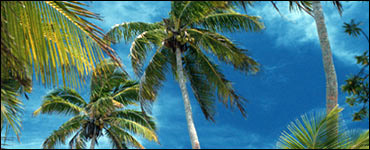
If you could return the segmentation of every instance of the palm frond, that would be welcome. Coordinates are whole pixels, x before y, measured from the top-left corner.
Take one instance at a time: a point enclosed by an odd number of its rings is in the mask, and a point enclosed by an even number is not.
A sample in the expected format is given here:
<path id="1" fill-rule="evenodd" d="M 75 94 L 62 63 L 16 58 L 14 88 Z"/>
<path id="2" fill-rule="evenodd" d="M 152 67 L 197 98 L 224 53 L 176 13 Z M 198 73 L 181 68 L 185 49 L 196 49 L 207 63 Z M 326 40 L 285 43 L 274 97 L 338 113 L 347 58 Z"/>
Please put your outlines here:
<path id="1" fill-rule="evenodd" d="M 246 50 L 238 48 L 237 47 L 234 43 L 227 38 L 219 34 L 205 30 L 197 29 L 188 29 L 190 35 L 195 38 L 195 41 L 198 41 L 191 45 L 193 45 L 193 47 L 199 47 L 206 51 L 206 52 L 210 52 L 217 56 L 219 60 L 226 63 L 227 64 L 232 64 L 234 68 L 246 73 L 251 72 L 257 72 L 259 64 L 250 57 L 245 54 Z"/>
<path id="2" fill-rule="evenodd" d="M 5 84 L 4 85 L 2 81 L 1 90 L 1 127 L 2 127 L 6 125 L 10 125 L 17 137 L 19 141 L 19 137 L 21 126 L 21 120 L 20 120 L 23 109 L 22 105 L 23 105 L 22 101 L 17 98 L 19 95 L 10 85 Z"/>
<path id="3" fill-rule="evenodd" d="M 142 71 L 143 64 L 146 58 L 146 53 L 147 55 L 148 51 L 153 49 L 153 48 L 157 49 L 161 49 L 162 45 L 162 41 L 164 41 L 166 34 L 165 36 L 164 30 L 156 29 L 157 30 L 146 31 L 137 36 L 131 46 L 130 50 L 130 54 L 133 70 L 136 75 L 139 76 L 141 75 Z"/>
<path id="4" fill-rule="evenodd" d="M 193 59 L 197 60 L 197 62 L 199 66 L 203 71 L 207 79 L 209 84 L 207 85 L 211 86 L 211 89 L 215 89 L 215 91 L 217 95 L 218 100 L 222 102 L 227 108 L 229 104 L 231 108 L 233 108 L 235 104 L 236 105 L 244 117 L 245 115 L 245 109 L 244 107 L 246 99 L 237 94 L 234 90 L 230 81 L 228 81 L 225 77 L 219 70 L 217 66 L 213 63 L 203 54 L 199 48 L 194 45 L 191 44 L 189 50 L 195 58 Z"/>
<path id="5" fill-rule="evenodd" d="M 264 28 L 264 27 L 263 23 L 259 21 L 260 17 L 246 15 L 233 12 L 229 13 L 217 13 L 208 15 L 196 22 L 195 21 L 195 26 L 199 26 L 204 28 L 213 32 L 217 31 L 222 32 L 226 32 L 253 31 L 251 32 L 259 31 Z"/>
<path id="6" fill-rule="evenodd" d="M 126 131 L 120 127 L 115 125 L 112 125 L 109 130 L 112 132 L 121 139 L 123 139 L 122 143 L 123 142 L 125 142 L 126 145 L 131 145 L 135 147 L 140 149 L 144 149 L 144 146 L 140 144 L 140 143 L 136 138 L 131 135 Z"/>
<path id="7" fill-rule="evenodd" d="M 354 132 L 354 133 L 351 137 L 350 145 L 349 143 L 346 149 L 369 149 L 369 130 L 364 131 L 366 132 L 361 131 L 359 132 Z"/>
<path id="8" fill-rule="evenodd" d="M 64 86 L 68 81 L 72 87 L 77 87 L 78 84 L 72 82 L 82 82 L 80 78 L 73 77 L 77 76 L 81 77 L 93 69 L 95 63 L 104 58 L 103 51 L 119 63 L 119 61 L 114 51 L 101 39 L 102 36 L 101 29 L 95 25 L 83 19 L 82 17 L 98 18 L 98 16 L 91 12 L 81 8 L 79 3 L 73 2 L 37 1 L 17 2 L 1 1 L 1 30 L 6 32 L 1 32 L 2 42 L 1 52 L 3 57 L 14 56 L 13 61 L 18 61 L 24 64 L 30 64 L 33 68 L 30 73 L 35 74 L 36 80 L 40 80 L 45 85 L 58 85 L 58 76 L 57 72 L 61 70 Z M 68 70 L 74 70 L 79 73 L 72 72 Z"/>
<path id="9" fill-rule="evenodd" d="M 112 92 L 113 88 L 120 86 L 121 82 L 125 82 L 128 77 L 128 75 L 125 71 L 118 67 L 118 65 L 110 60 L 103 60 L 97 67 L 94 71 L 92 76 L 90 89 L 91 91 L 90 96 L 91 94 L 90 99 L 91 101 L 95 101 L 97 98 L 110 95 L 110 92 Z"/>
<path id="10" fill-rule="evenodd" d="M 114 117 L 122 118 L 130 120 L 138 123 L 155 131 L 156 129 L 155 122 L 154 122 L 152 117 L 148 116 L 145 116 L 139 111 L 128 109 L 124 110 L 116 111 L 112 112 L 111 116 Z"/>
<path id="11" fill-rule="evenodd" d="M 213 90 L 214 91 L 215 91 L 214 86 L 203 86 L 206 85 L 210 85 L 209 80 L 208 82 L 206 75 L 202 72 L 204 72 L 198 63 L 198 59 L 197 61 L 194 56 L 190 55 L 186 55 L 184 58 L 184 64 L 185 62 L 184 71 L 185 73 L 190 82 L 191 86 L 192 89 L 196 99 L 198 102 L 203 113 L 207 120 L 209 119 L 213 121 L 214 123 L 215 106 L 215 102 L 214 104 L 215 99 Z"/>
<path id="12" fill-rule="evenodd" d="M 140 123 L 129 119 L 116 117 L 110 117 L 106 119 L 109 120 L 109 124 L 112 126 L 116 126 L 131 132 L 139 135 L 143 137 L 148 140 L 158 142 L 158 139 L 154 130 L 153 130 L 150 128 L 152 127 L 147 124 L 140 124 Z"/>
<path id="13" fill-rule="evenodd" d="M 233 5 L 238 6 L 242 6 L 245 12 L 246 11 L 247 13 L 247 7 L 249 6 L 253 6 L 254 1 L 227 1 Z"/>
<path id="14" fill-rule="evenodd" d="M 106 129 L 108 128 L 105 128 L 107 137 L 110 139 L 111 139 L 112 147 L 112 149 L 127 149 L 127 147 L 124 140 L 122 138 L 121 140 L 122 136 L 118 136 L 116 132 L 112 131 L 112 128 Z"/>
<path id="15" fill-rule="evenodd" d="M 61 144 L 65 144 L 65 141 L 67 137 L 80 128 L 84 121 L 82 120 L 86 117 L 85 116 L 79 115 L 72 118 L 66 122 L 58 129 L 54 131 L 53 132 L 43 143 L 42 146 L 45 149 L 54 149 L 56 145 Z"/>
<path id="16" fill-rule="evenodd" d="M 84 108 L 82 108 L 86 106 L 86 103 L 79 94 L 75 91 L 71 89 L 67 88 L 61 88 L 63 89 L 58 89 L 51 92 L 49 94 L 45 96 L 41 106 L 33 113 L 34 117 L 40 113 L 49 113 L 49 114 L 53 113 L 57 113 L 74 114 L 76 115 L 80 113 L 85 112 Z"/>
<path id="17" fill-rule="evenodd" d="M 125 106 L 132 104 L 137 104 L 135 103 L 139 101 L 139 83 L 136 81 L 127 80 L 127 81 L 122 82 L 121 85 L 116 88 L 117 91 L 113 92 L 113 96 L 112 94 L 113 99 L 119 102 Z"/>
<path id="18" fill-rule="evenodd" d="M 128 42 L 134 39 L 133 38 L 146 31 L 150 31 L 163 28 L 161 22 L 155 23 L 134 22 L 129 22 L 127 23 L 125 22 L 121 24 L 117 24 L 110 29 L 106 34 L 104 38 L 106 38 L 104 39 L 111 42 L 114 44 L 115 44 L 121 41 L 122 39 Z"/>
<path id="19" fill-rule="evenodd" d="M 86 107 L 87 111 L 91 114 L 95 114 L 93 115 L 97 116 L 111 112 L 115 109 L 114 101 L 112 97 L 108 96 L 101 96 L 103 97 L 99 97 L 96 101 L 92 102 L 89 103 Z"/>
<path id="20" fill-rule="evenodd" d="M 302 10 L 304 11 L 311 16 L 313 16 L 312 8 L 311 3 L 310 1 L 289 1 L 289 10 L 292 11 L 302 11 Z M 281 15 L 282 15 L 278 7 L 277 6 L 275 1 L 270 1 L 273 6 L 277 12 Z"/>
<path id="21" fill-rule="evenodd" d="M 278 148 L 287 149 L 297 148 L 304 149 L 319 149 L 317 148 L 326 149 L 333 149 L 342 148 L 348 145 L 349 139 L 342 125 L 340 123 L 338 127 L 338 114 L 344 109 L 336 107 L 326 115 L 325 112 L 321 112 L 314 114 L 309 115 L 311 116 L 305 115 L 301 116 L 301 121 L 297 119 L 295 122 L 291 122 L 288 127 L 289 133 L 284 130 L 277 144 Z"/>
<path id="22" fill-rule="evenodd" d="M 177 30 L 181 28 L 187 24 L 191 22 L 195 22 L 201 18 L 202 18 L 213 12 L 215 10 L 221 8 L 227 8 L 227 2 L 221 1 L 175 1 L 171 3 L 171 9 L 170 16 L 174 18 L 176 18 L 176 22 L 174 19 L 175 30 Z"/>
<path id="23" fill-rule="evenodd" d="M 154 101 L 156 97 L 157 93 L 159 89 L 163 84 L 163 81 L 165 81 L 165 74 L 168 70 L 168 66 L 167 65 L 170 60 L 170 55 L 167 54 L 172 53 L 172 51 L 167 49 L 159 49 L 154 55 L 145 69 L 145 70 L 139 81 L 139 99 L 141 103 L 142 111 L 145 112 L 150 112 L 150 103 Z"/>

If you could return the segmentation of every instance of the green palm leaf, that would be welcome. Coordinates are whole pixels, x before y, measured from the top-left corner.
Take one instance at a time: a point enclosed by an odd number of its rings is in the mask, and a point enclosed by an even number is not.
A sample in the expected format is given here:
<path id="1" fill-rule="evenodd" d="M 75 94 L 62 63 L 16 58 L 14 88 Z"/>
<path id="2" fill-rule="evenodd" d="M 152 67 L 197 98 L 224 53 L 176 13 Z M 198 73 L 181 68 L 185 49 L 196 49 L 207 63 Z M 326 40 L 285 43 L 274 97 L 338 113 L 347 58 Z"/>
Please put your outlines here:
<path id="1" fill-rule="evenodd" d="M 43 1 L 27 2 L 19 2 L 1 1 L 1 8 L 2 19 L 1 30 L 7 32 L 2 32 L 2 49 L 1 47 L 2 56 L 8 56 L 13 57 L 11 62 L 20 62 L 23 64 L 31 64 L 29 67 L 33 66 L 32 73 L 35 73 L 37 80 L 41 80 L 44 85 L 57 85 L 58 77 L 57 72 L 61 70 L 64 86 L 68 84 L 72 87 L 77 87 L 77 82 L 83 83 L 78 77 L 82 77 L 92 70 L 96 62 L 100 61 L 104 58 L 102 50 L 116 61 L 119 62 L 114 51 L 101 39 L 103 34 L 101 29 L 95 25 L 82 18 L 87 17 L 95 19 L 99 19 L 98 15 L 80 7 L 85 4 L 75 2 Z M 18 72 L 22 70 L 12 70 Z"/>
<path id="2" fill-rule="evenodd" d="M 283 131 L 281 135 L 277 144 L 278 148 L 287 149 L 332 149 L 355 148 L 362 148 L 368 146 L 368 131 L 361 134 L 357 134 L 358 136 L 354 138 L 349 135 L 349 131 L 345 130 L 344 126 L 343 126 L 340 121 L 338 126 L 338 121 L 339 113 L 344 109 L 336 107 L 327 114 L 325 112 L 321 112 L 314 114 L 306 115 L 302 115 L 300 120 L 297 119 L 295 122 L 291 122 L 288 127 L 289 132 Z"/>
<path id="3" fill-rule="evenodd" d="M 229 13 L 221 13 L 211 14 L 201 19 L 200 21 L 196 24 L 201 26 L 204 28 L 209 30 L 213 32 L 217 31 L 224 32 L 230 32 L 243 31 L 241 30 L 248 31 L 258 31 L 264 28 L 264 25 L 259 21 L 260 17 L 245 15 L 233 12 Z"/>
<path id="4" fill-rule="evenodd" d="M 36 116 L 40 113 L 50 113 L 48 114 L 55 113 L 59 113 L 72 114 L 77 115 L 81 113 L 84 113 L 86 111 L 82 108 L 86 106 L 86 103 L 79 94 L 75 91 L 71 89 L 67 88 L 62 88 L 64 89 L 58 89 L 54 91 L 51 92 L 45 96 L 42 104 L 41 107 L 34 111 L 33 115 Z"/>
<path id="5" fill-rule="evenodd" d="M 84 121 L 84 116 L 79 115 L 72 118 L 63 124 L 59 129 L 54 131 L 44 142 L 42 145 L 43 148 L 50 149 L 54 149 L 55 147 L 55 145 L 61 144 L 65 144 L 66 137 L 67 137 L 79 129 L 81 125 Z"/>
<path id="6" fill-rule="evenodd" d="M 116 43 L 123 39 L 127 42 L 132 40 L 135 37 L 143 32 L 162 28 L 161 23 L 158 23 L 152 24 L 141 22 L 131 22 L 127 23 L 117 24 L 116 25 L 112 27 L 112 29 L 107 32 L 105 37 L 104 38 L 109 41 L 115 44 Z"/>

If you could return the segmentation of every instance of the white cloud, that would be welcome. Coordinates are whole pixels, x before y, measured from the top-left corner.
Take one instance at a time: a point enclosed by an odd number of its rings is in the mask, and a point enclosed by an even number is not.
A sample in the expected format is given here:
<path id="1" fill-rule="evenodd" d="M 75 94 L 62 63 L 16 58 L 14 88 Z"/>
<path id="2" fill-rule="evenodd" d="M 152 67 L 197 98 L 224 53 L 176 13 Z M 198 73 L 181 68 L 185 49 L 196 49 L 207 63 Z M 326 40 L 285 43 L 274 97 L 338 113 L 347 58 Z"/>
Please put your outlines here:
<path id="1" fill-rule="evenodd" d="M 314 44 L 319 47 L 319 42 L 316 29 L 316 25 L 313 18 L 305 13 L 301 12 L 289 12 L 288 3 L 278 2 L 278 6 L 283 16 L 280 16 L 270 3 L 265 2 L 264 5 L 258 5 L 251 9 L 252 14 L 261 15 L 266 27 L 265 33 L 275 38 L 276 38 L 276 47 L 291 47 L 298 44 Z M 363 51 L 366 47 L 353 44 L 352 41 L 344 40 L 349 37 L 343 33 L 342 24 L 349 21 L 353 16 L 351 15 L 358 13 L 358 9 L 362 4 L 359 2 L 343 2 L 344 12 L 342 18 L 331 3 L 322 2 L 323 8 L 325 12 L 325 19 L 328 32 L 333 55 L 346 64 L 356 64 L 354 56 L 361 54 L 359 51 Z M 363 15 L 357 16 L 355 17 L 362 17 L 357 21 L 362 21 L 364 22 L 368 20 L 368 12 Z M 363 29 L 368 32 L 368 22 L 366 22 Z"/>

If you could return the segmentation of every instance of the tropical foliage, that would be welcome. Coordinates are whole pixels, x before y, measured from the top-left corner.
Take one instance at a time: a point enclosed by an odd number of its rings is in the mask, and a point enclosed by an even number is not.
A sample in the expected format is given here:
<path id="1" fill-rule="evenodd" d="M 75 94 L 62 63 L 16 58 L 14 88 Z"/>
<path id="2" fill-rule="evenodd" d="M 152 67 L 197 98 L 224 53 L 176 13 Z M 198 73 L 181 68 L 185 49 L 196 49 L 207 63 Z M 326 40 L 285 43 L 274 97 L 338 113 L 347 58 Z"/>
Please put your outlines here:
<path id="1" fill-rule="evenodd" d="M 25 92 L 31 92 L 32 88 L 31 80 L 30 76 L 24 78 L 20 81 L 16 80 L 15 81 L 12 75 L 11 75 L 8 69 L 2 67 L 1 70 L 1 131 L 5 130 L 6 134 L 7 133 L 9 128 L 7 127 L 11 127 L 19 140 L 19 135 L 21 127 L 21 114 L 23 110 L 22 106 L 23 104 L 21 100 L 19 98 L 20 94 L 23 94 L 28 98 Z M 2 58 L 1 61 L 2 61 L 8 58 Z M 3 138 L 7 138 L 5 133 Z"/>
<path id="2" fill-rule="evenodd" d="M 245 73 L 258 71 L 258 63 L 246 54 L 247 50 L 240 48 L 229 39 L 220 33 L 240 31 L 258 31 L 263 28 L 263 24 L 259 21 L 259 17 L 240 14 L 234 11 L 234 4 L 229 2 L 219 1 L 206 2 L 204 1 L 176 1 L 171 3 L 171 10 L 168 17 L 157 23 L 131 22 L 125 22 L 114 26 L 106 35 L 106 39 L 117 44 L 120 40 L 133 41 L 130 49 L 130 53 L 133 70 L 140 79 L 140 94 L 143 98 L 154 100 L 146 97 L 156 94 L 165 79 L 165 73 L 170 70 L 179 82 L 183 97 L 188 125 L 193 148 L 198 148 L 196 132 L 192 121 L 191 108 L 185 82 L 185 80 L 190 81 L 191 87 L 196 98 L 207 120 L 208 119 L 214 121 L 215 105 L 216 98 L 227 106 L 239 108 L 240 112 L 245 116 L 245 110 L 244 105 L 245 99 L 235 92 L 231 84 L 221 72 L 218 66 L 213 62 L 209 56 L 211 54 L 215 55 L 221 62 L 231 65 L 236 69 Z M 154 54 L 151 58 L 148 64 L 144 66 L 149 52 L 154 50 Z"/>
<path id="3" fill-rule="evenodd" d="M 288 126 L 288 131 L 283 131 L 281 135 L 277 144 L 277 147 L 281 149 L 369 149 L 369 130 L 362 132 L 358 130 L 347 130 L 344 126 L 341 121 L 338 122 L 339 113 L 344 109 L 335 106 L 327 115 L 325 111 L 314 113 L 302 115 L 300 121 L 298 118 L 295 122 L 291 122 Z"/>
<path id="4" fill-rule="evenodd" d="M 90 148 L 94 148 L 95 144 L 98 144 L 98 138 L 104 135 L 111 140 L 113 148 L 117 148 L 122 149 L 131 146 L 138 148 L 144 148 L 132 134 L 137 134 L 149 140 L 158 141 L 155 131 L 156 129 L 153 118 L 133 109 L 129 109 L 128 106 L 137 104 L 139 87 L 138 82 L 127 79 L 127 74 L 119 70 L 116 64 L 110 61 L 104 61 L 97 66 L 96 70 L 104 71 L 104 74 L 94 74 L 91 81 L 91 90 L 90 101 L 87 103 L 75 90 L 68 88 L 59 88 L 49 93 L 45 96 L 41 107 L 34 112 L 34 115 L 42 114 L 61 113 L 68 115 L 73 115 L 73 117 L 52 133 L 44 142 L 42 146 L 49 149 L 55 148 L 56 144 L 65 143 L 66 138 L 74 134 L 69 142 L 70 148 L 78 148 L 76 149 L 86 148 L 86 141 L 91 140 Z"/>
<path id="5" fill-rule="evenodd" d="M 57 72 L 61 72 L 62 79 L 65 86 L 74 87 L 80 87 L 85 81 L 85 77 L 94 67 L 96 63 L 104 58 L 103 51 L 118 63 L 119 61 L 114 51 L 100 38 L 103 36 L 102 29 L 86 20 L 86 18 L 101 20 L 99 16 L 83 8 L 83 3 L 72 1 L 67 2 L 59 1 L 1 1 L 1 101 L 1 116 L 2 114 L 1 127 L 5 126 L 8 122 L 18 136 L 20 127 L 21 101 L 16 97 L 24 92 L 31 92 L 32 82 L 32 75 L 45 85 L 58 85 L 60 76 Z M 19 89 L 22 93 L 18 93 Z"/>
<path id="6" fill-rule="evenodd" d="M 1 64 L 10 69 L 13 75 L 18 78 L 23 78 L 22 73 L 24 73 L 24 66 L 31 67 L 30 71 L 35 73 L 36 79 L 40 79 L 46 85 L 58 85 L 58 77 L 57 72 L 61 71 L 64 84 L 68 83 L 72 87 L 77 87 L 82 82 L 83 78 L 78 78 L 92 71 L 96 63 L 104 58 L 103 51 L 116 61 L 115 52 L 100 38 L 103 36 L 102 29 L 83 18 L 102 20 L 99 16 L 83 8 L 83 3 L 72 1 L 67 2 L 61 1 L 28 1 L 24 2 L 12 1 L 1 1 L 1 56 L 11 58 L 5 63 Z"/>
<path id="7" fill-rule="evenodd" d="M 346 103 L 350 105 L 351 106 L 355 106 L 362 105 L 362 106 L 359 111 L 354 113 L 353 115 L 353 119 L 354 121 L 363 120 L 367 118 L 369 118 L 369 69 L 368 71 L 369 65 L 369 50 L 364 50 L 366 51 L 362 54 L 364 55 L 357 56 L 355 57 L 357 61 L 357 64 L 361 65 L 362 67 L 360 71 L 355 75 L 350 76 L 346 81 L 346 84 L 342 85 L 342 91 L 343 91 L 350 95 L 346 99 Z M 369 40 L 367 35 L 366 35 L 362 29 L 358 27 L 361 23 L 357 23 L 352 19 L 350 23 L 344 23 L 343 28 L 345 29 L 345 33 L 346 33 L 352 36 L 356 37 L 362 33 L 369 43 Z"/>

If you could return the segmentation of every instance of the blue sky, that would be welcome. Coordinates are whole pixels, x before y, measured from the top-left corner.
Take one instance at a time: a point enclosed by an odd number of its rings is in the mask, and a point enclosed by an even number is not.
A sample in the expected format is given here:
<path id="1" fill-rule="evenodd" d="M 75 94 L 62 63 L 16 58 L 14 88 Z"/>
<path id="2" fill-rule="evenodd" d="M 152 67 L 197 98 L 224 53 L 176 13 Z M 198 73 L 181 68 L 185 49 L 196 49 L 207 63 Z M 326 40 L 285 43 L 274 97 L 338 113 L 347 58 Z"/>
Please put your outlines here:
<path id="1" fill-rule="evenodd" d="M 325 78 L 323 69 L 321 53 L 314 20 L 311 16 L 301 13 L 288 11 L 287 2 L 279 2 L 278 5 L 283 15 L 279 15 L 269 2 L 256 2 L 254 7 L 247 10 L 249 15 L 261 16 L 266 27 L 263 31 L 255 33 L 249 32 L 230 33 L 224 34 L 237 43 L 240 47 L 248 49 L 251 56 L 261 64 L 261 71 L 255 75 L 246 75 L 235 70 L 229 66 L 221 64 L 223 72 L 229 80 L 233 81 L 234 89 L 248 100 L 246 109 L 248 118 L 243 118 L 239 111 L 227 109 L 221 104 L 217 104 L 216 123 L 208 122 L 204 117 L 192 94 L 190 96 L 195 124 L 198 134 L 201 148 L 274 148 L 281 132 L 286 129 L 287 124 L 304 113 L 325 109 Z M 344 11 L 342 18 L 330 2 L 322 2 L 325 13 L 325 17 L 333 54 L 335 67 L 338 79 L 338 85 L 342 85 L 347 77 L 358 72 L 360 68 L 353 57 L 360 54 L 370 47 L 363 37 L 356 38 L 350 37 L 343 33 L 342 24 L 353 19 L 363 22 L 362 29 L 369 35 L 369 2 L 342 2 Z M 143 139 L 139 138 L 146 148 L 191 148 L 186 122 L 183 103 L 179 86 L 169 73 L 167 79 L 159 93 L 157 100 L 153 106 L 153 115 L 157 122 L 160 145 Z M 167 16 L 170 9 L 170 2 L 137 2 L 133 1 L 125 2 L 105 2 L 86 2 L 90 5 L 88 9 L 99 14 L 104 17 L 104 22 L 94 22 L 107 32 L 113 25 L 125 22 L 141 21 L 146 22 L 156 22 Z M 56 115 L 40 115 L 32 118 L 32 112 L 40 106 L 43 96 L 52 89 L 45 87 L 34 81 L 33 92 L 29 94 L 30 100 L 21 97 L 24 102 L 23 129 L 20 143 L 9 143 L 8 148 L 40 148 L 42 143 L 53 131 L 70 118 L 70 116 Z M 351 122 L 351 115 L 355 110 L 351 108 L 344 102 L 346 94 L 339 92 L 339 105 L 344 108 L 343 115 L 348 128 L 369 129 L 369 124 L 368 120 L 360 122 Z M 116 50 L 130 75 L 135 79 L 128 56 L 130 44 L 121 43 L 112 46 Z M 111 148 L 110 143 L 106 138 L 100 138 L 98 148 Z M 88 84 L 84 89 L 79 91 L 84 98 L 88 100 Z M 67 145 L 59 145 L 58 148 L 67 148 Z"/>

